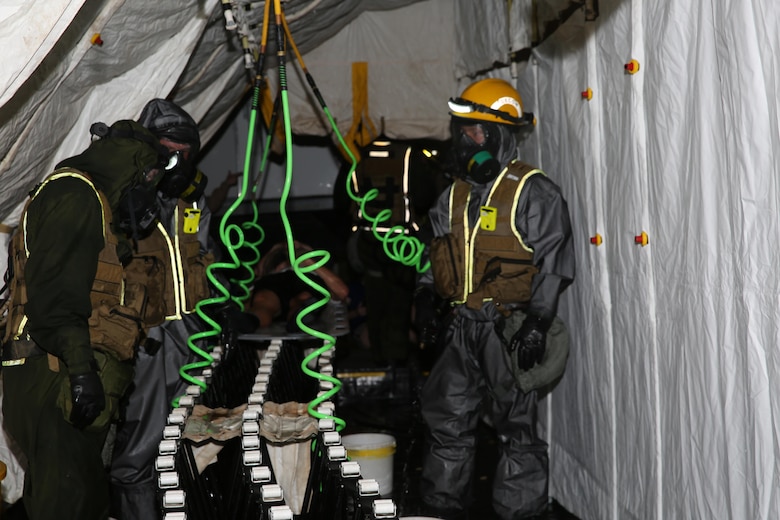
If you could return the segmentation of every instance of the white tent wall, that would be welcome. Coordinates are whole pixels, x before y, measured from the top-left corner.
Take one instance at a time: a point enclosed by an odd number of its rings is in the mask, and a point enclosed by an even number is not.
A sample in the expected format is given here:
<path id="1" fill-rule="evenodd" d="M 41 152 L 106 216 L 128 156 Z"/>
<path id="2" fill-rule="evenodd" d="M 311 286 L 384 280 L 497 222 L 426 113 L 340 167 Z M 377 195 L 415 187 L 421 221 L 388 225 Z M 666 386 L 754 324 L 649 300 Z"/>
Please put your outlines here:
<path id="1" fill-rule="evenodd" d="M 522 147 L 523 156 L 536 161 L 562 186 L 569 202 L 577 241 L 578 279 L 566 295 L 563 310 L 571 329 L 573 349 L 566 376 L 549 398 L 545 421 L 551 448 L 551 494 L 581 518 L 699 518 L 772 519 L 780 517 L 778 428 L 780 384 L 778 278 L 778 152 L 779 148 L 777 87 L 779 6 L 771 0 L 739 2 L 600 0 L 600 18 L 589 24 L 579 13 L 534 50 L 531 65 L 522 70 L 518 85 L 539 121 L 535 134 Z M 633 58 L 641 64 L 638 74 L 627 74 L 623 65 Z M 634 242 L 643 230 L 650 236 L 647 247 Z M 594 93 L 590 102 L 580 96 L 589 86 Z M 600 247 L 589 242 L 597 233 L 604 237 Z"/>

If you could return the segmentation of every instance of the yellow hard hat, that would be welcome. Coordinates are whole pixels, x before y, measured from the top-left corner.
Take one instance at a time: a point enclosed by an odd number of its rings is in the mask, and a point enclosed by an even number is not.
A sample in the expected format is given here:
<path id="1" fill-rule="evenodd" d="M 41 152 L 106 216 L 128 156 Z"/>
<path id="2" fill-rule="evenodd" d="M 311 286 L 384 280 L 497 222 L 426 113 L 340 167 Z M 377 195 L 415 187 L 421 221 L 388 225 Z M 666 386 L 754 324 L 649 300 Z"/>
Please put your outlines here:
<path id="1" fill-rule="evenodd" d="M 454 117 L 498 123 L 508 125 L 520 126 L 531 123 L 533 114 L 524 114 L 521 96 L 511 84 L 504 80 L 497 78 L 487 78 L 475 82 L 468 86 L 458 98 L 451 98 L 448 103 L 450 110 L 450 114 Z"/>

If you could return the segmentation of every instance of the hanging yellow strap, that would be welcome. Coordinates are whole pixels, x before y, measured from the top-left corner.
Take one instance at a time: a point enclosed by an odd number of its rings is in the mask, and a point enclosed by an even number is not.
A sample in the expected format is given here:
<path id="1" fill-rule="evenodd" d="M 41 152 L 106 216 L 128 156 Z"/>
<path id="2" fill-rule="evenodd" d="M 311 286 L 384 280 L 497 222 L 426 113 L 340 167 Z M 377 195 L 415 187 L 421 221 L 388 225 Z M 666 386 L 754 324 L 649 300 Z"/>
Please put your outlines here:
<path id="1" fill-rule="evenodd" d="M 352 125 L 349 131 L 344 135 L 344 140 L 357 160 L 360 161 L 359 149 L 371 143 L 378 135 L 375 127 L 369 116 L 368 105 L 368 62 L 352 62 L 352 80 L 353 112 Z M 347 160 L 351 160 L 345 150 L 339 146 L 341 152 Z"/>

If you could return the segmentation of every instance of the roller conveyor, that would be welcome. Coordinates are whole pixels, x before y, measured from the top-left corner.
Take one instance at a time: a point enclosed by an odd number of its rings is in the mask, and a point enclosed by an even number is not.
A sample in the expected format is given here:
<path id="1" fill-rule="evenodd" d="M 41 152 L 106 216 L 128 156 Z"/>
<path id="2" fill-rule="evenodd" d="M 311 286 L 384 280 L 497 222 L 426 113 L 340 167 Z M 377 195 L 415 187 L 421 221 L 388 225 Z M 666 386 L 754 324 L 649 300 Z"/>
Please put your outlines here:
<path id="1" fill-rule="evenodd" d="M 358 462 L 350 461 L 337 430 L 335 406 L 331 400 L 320 402 L 317 409 L 318 420 L 307 412 L 289 417 L 268 416 L 267 410 L 289 408 L 300 409 L 333 390 L 332 382 L 309 377 L 300 367 L 310 352 L 323 345 L 321 340 L 302 333 L 290 333 L 281 325 L 239 336 L 216 349 L 215 362 L 200 375 L 207 384 L 205 392 L 194 384 L 169 415 L 155 466 L 158 479 L 160 509 L 164 520 L 206 520 L 228 518 L 236 519 L 311 520 L 326 518 L 337 520 L 398 519 L 394 500 L 381 497 L 376 480 L 362 478 Z M 348 333 L 345 305 L 330 301 L 312 328 L 325 330 L 333 337 Z M 310 369 L 333 377 L 332 350 L 327 350 L 305 365 Z M 299 439 L 294 430 L 288 442 L 269 442 L 277 434 L 269 424 L 283 424 L 279 431 L 286 432 L 285 423 L 307 427 Z M 209 418 L 208 410 L 224 419 L 218 427 L 203 427 L 204 417 Z M 306 454 L 296 464 L 282 463 L 291 454 Z M 195 429 L 201 436 L 192 435 Z"/>

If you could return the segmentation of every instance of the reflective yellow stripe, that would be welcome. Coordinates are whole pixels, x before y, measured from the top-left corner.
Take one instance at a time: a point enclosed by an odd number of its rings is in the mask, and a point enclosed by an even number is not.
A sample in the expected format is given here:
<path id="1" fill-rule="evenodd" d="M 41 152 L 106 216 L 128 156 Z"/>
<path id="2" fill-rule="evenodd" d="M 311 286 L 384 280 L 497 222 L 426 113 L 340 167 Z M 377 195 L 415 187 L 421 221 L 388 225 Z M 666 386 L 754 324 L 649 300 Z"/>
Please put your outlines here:
<path id="1" fill-rule="evenodd" d="M 186 310 L 186 293 L 184 285 L 184 271 L 182 261 L 182 256 L 180 240 L 179 225 L 180 215 L 179 213 L 180 209 L 178 204 L 174 212 L 174 238 L 175 244 L 174 251 L 175 255 L 174 257 L 176 272 L 177 270 L 176 277 L 177 283 L 176 288 L 179 294 L 179 300 L 178 313 L 180 314 Z"/>
<path id="2" fill-rule="evenodd" d="M 166 242 L 171 260 L 171 272 L 173 279 L 174 299 L 175 313 L 170 315 L 166 316 L 166 320 L 174 320 L 182 318 L 181 313 L 182 308 L 180 282 L 179 280 L 181 272 L 181 264 L 179 260 L 179 256 L 176 252 L 174 245 L 169 236 L 162 223 L 158 222 L 157 227 Z M 177 222 L 178 218 L 174 220 Z"/>
<path id="3" fill-rule="evenodd" d="M 474 243 L 476 231 L 479 227 L 479 216 L 473 229 L 469 231 L 469 218 L 468 211 L 470 204 L 471 194 L 470 191 L 464 209 L 464 214 L 463 221 L 465 245 L 464 258 L 465 267 L 464 272 L 465 279 L 463 299 L 464 303 L 473 289 L 473 283 Z"/>
<path id="4" fill-rule="evenodd" d="M 353 193 L 356 195 L 360 193 L 360 191 L 357 176 L 357 166 L 351 173 L 351 181 Z M 358 215 L 360 215 L 360 203 L 358 203 Z"/>
<path id="5" fill-rule="evenodd" d="M 543 171 L 539 169 L 534 169 L 527 173 L 521 180 L 516 190 L 513 202 L 511 215 L 515 215 L 519 201 L 519 196 L 526 182 L 532 175 L 539 174 L 545 175 Z M 533 249 L 526 245 L 516 227 L 516 219 L 512 218 L 510 220 L 511 230 L 516 237 L 523 248 L 530 253 L 533 253 Z"/>
<path id="6" fill-rule="evenodd" d="M 404 212 L 403 221 L 404 225 L 408 226 L 411 220 L 410 199 L 408 195 L 409 193 L 409 182 L 410 160 L 412 149 L 410 145 L 406 150 L 404 158 L 403 188 L 403 194 Z"/>
<path id="7" fill-rule="evenodd" d="M 364 226 L 359 228 L 359 229 L 366 231 L 376 231 L 379 233 L 391 233 L 397 235 L 402 234 L 407 235 L 411 232 L 407 229 L 399 228 L 399 225 L 394 228 L 377 226 L 376 228 L 368 227 Z M 357 231 L 358 227 L 354 225 L 352 231 Z"/>
<path id="8" fill-rule="evenodd" d="M 25 313 L 22 317 L 19 328 L 17 330 L 12 339 L 17 340 L 21 339 L 22 332 L 23 332 L 28 320 L 28 318 Z"/>

